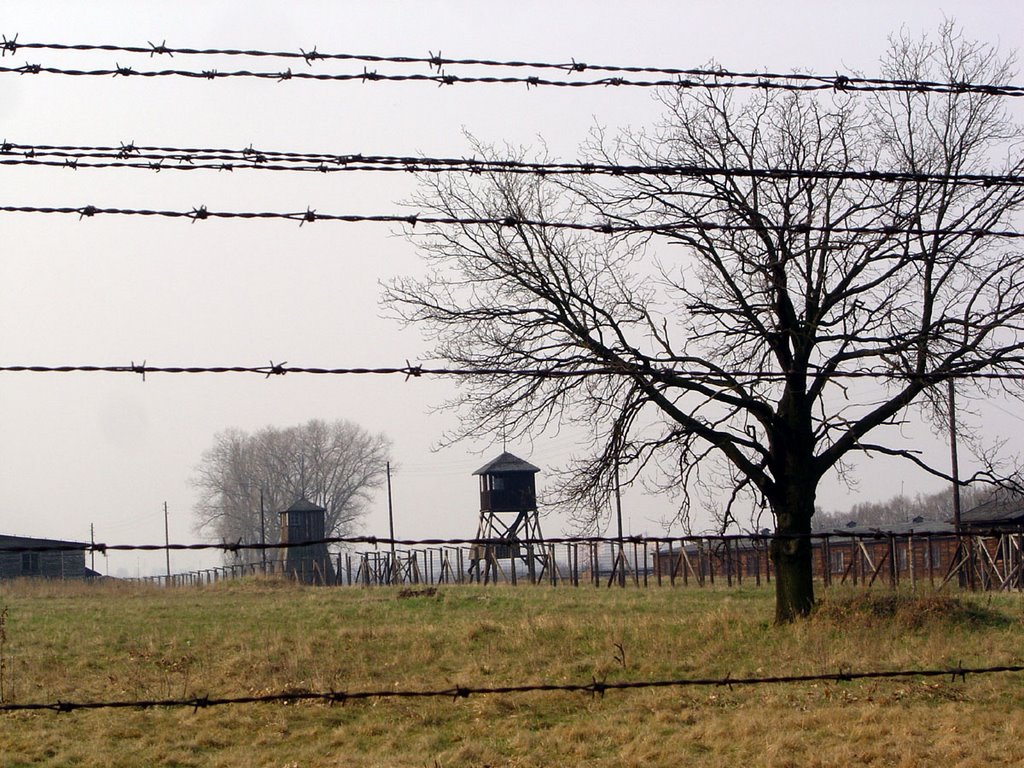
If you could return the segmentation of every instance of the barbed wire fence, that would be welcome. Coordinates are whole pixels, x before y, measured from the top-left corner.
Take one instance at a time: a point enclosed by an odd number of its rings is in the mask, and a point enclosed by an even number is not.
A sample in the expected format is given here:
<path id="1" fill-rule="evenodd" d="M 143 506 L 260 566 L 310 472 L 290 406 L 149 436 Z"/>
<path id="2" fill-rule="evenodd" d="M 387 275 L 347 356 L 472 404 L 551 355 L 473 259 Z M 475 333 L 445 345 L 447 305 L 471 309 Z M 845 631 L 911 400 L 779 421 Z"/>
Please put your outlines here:
<path id="1" fill-rule="evenodd" d="M 1024 85 L 897 80 L 856 76 L 598 65 L 572 60 L 566 63 L 447 58 L 431 52 L 429 56 L 378 56 L 348 53 L 171 47 L 164 42 L 142 46 L 22 41 L 0 36 L 0 57 L 27 51 L 106 53 L 153 57 L 197 56 L 281 59 L 312 68 L 319 61 L 427 67 L 428 72 L 317 72 L 287 68 L 279 70 L 155 69 L 120 65 L 87 69 L 29 63 L 0 67 L 0 75 L 209 80 L 244 79 L 349 83 L 411 82 L 437 85 L 516 85 L 570 89 L 607 87 L 967 94 L 1024 97 Z M 413 547 L 405 555 L 414 558 L 451 548 L 470 559 L 494 558 L 496 546 L 548 549 L 543 573 L 528 583 L 581 584 L 580 547 L 587 547 L 591 557 L 585 583 L 612 585 L 617 568 L 629 569 L 635 584 L 715 584 L 717 565 L 719 582 L 743 584 L 743 576 L 770 583 L 772 571 L 766 548 L 775 535 L 742 535 L 666 537 L 581 537 L 509 542 L 491 539 L 392 539 L 377 537 L 338 537 L 299 543 L 95 544 L 0 545 L 0 556 L 49 552 L 74 552 L 219 550 L 232 555 L 315 545 L 371 546 L 378 555 L 382 545 Z M 1005 174 L 947 174 L 759 168 L 753 169 L 570 163 L 520 163 L 451 158 L 346 155 L 196 148 L 14 144 L 0 143 L 0 165 L 100 169 L 332 172 L 428 172 L 691 176 L 728 175 L 755 178 L 817 178 L 860 181 L 1018 186 L 1024 182 L 1019 168 Z M 0 712 L 39 711 L 62 713 L 95 709 L 208 708 L 228 705 L 316 701 L 333 704 L 371 699 L 442 698 L 558 692 L 604 696 L 607 692 L 656 688 L 748 686 L 924 677 L 966 680 L 966 676 L 1023 672 L 1022 665 L 957 667 L 871 671 L 842 670 L 828 674 L 646 680 L 553 684 L 346 691 L 293 691 L 238 697 L 197 696 L 174 699 L 0 703 Z M 749 231 L 754 227 L 712 221 L 645 224 L 629 221 L 567 222 L 503 218 L 469 218 L 390 214 L 322 213 L 311 207 L 297 212 L 212 210 L 201 204 L 189 210 L 115 207 L 10 205 L 0 207 L 4 213 L 75 215 L 80 219 L 114 215 L 190 219 L 288 220 L 300 223 L 329 222 L 556 228 L 610 234 L 692 231 Z M 934 583 L 937 562 L 935 544 L 959 550 L 962 541 L 954 533 L 835 532 L 809 535 L 818 542 L 822 581 L 873 585 L 880 578 L 896 587 L 906 567 L 913 585 L 919 553 Z M 615 368 L 509 370 L 424 367 L 408 363 L 388 368 L 313 368 L 274 363 L 256 366 L 42 365 L 2 365 L 1 373 L 217 374 L 399 375 L 404 376 L 534 375 L 540 377 L 614 375 L 622 372 Z M 953 557 L 942 581 L 947 584 L 956 567 L 978 567 L 993 575 L 990 585 L 1003 589 L 1024 588 L 1024 530 L 971 531 L 969 538 L 982 542 L 976 566 Z M 792 223 L 783 228 L 790 232 L 1014 239 L 1024 234 L 1010 228 L 929 228 L 917 226 L 826 226 Z M 371 569 L 369 553 L 357 553 L 364 570 L 354 580 L 348 564 L 348 585 L 385 584 L 380 575 L 402 573 L 394 562 Z M 552 70 L 565 76 L 453 74 L 448 67 Z M 446 584 L 455 571 L 441 567 L 436 578 L 432 560 L 421 569 L 407 568 L 410 583 Z M 687 372 L 718 381 L 723 376 L 780 379 L 786 374 L 774 371 Z M 1012 371 L 964 371 L 956 376 L 998 379 L 1024 379 Z M 834 378 L 901 377 L 892 371 L 829 372 Z M 602 571 L 599 547 L 619 548 L 610 575 Z M 560 572 L 555 547 L 564 546 L 567 577 Z M 509 583 L 517 583 L 514 555 L 510 560 Z M 622 553 L 626 545 L 633 548 L 632 568 Z M 588 71 L 610 76 L 582 77 Z"/>
<path id="2" fill-rule="evenodd" d="M 383 55 L 329 52 L 318 52 L 315 45 L 308 51 L 277 51 L 258 49 L 168 47 L 165 40 L 158 45 L 148 41 L 146 46 L 130 46 L 108 43 L 98 44 L 19 41 L 16 33 L 12 38 L 0 34 L 0 56 L 14 55 L 20 50 L 45 50 L 65 52 L 118 52 L 145 55 L 151 59 L 155 56 L 219 56 L 232 57 L 300 59 L 310 66 L 316 61 L 354 61 L 363 63 L 426 64 L 431 69 L 439 70 L 448 65 L 507 68 L 525 68 L 571 72 L 599 71 L 612 73 L 653 74 L 718 78 L 725 77 L 759 81 L 764 78 L 845 87 L 858 84 L 871 85 L 901 85 L 911 87 L 957 87 L 989 93 L 989 89 L 1021 91 L 1024 86 L 989 84 L 955 83 L 921 80 L 899 80 L 839 74 L 825 75 L 795 72 L 779 73 L 752 71 L 734 71 L 719 67 L 676 68 L 647 66 L 632 66 L 586 63 L 573 58 L 567 63 L 446 57 L 431 51 L 428 57 L 404 55 Z"/>
<path id="3" fill-rule="evenodd" d="M 102 44 L 34 42 L 19 42 L 18 34 L 0 37 L 0 54 L 13 56 L 22 51 L 123 53 L 132 56 L 184 56 L 274 58 L 304 62 L 309 68 L 321 61 L 427 66 L 428 73 L 397 74 L 365 69 L 361 72 L 323 73 L 288 68 L 275 71 L 232 70 L 143 69 L 117 64 L 112 68 L 74 69 L 30 63 L 15 67 L 0 67 L 0 73 L 31 75 L 47 74 L 80 77 L 177 77 L 212 80 L 230 78 L 251 78 L 276 81 L 305 80 L 344 82 L 421 82 L 439 85 L 472 84 L 543 86 L 567 88 L 605 87 L 678 88 L 750 88 L 801 91 L 926 92 L 959 94 L 977 93 L 1011 97 L 1024 96 L 1024 85 L 991 83 L 951 82 L 864 77 L 860 75 L 731 71 L 724 68 L 672 68 L 591 64 L 574 59 L 564 63 L 458 58 L 447 58 L 438 53 L 427 56 L 396 56 L 319 52 L 315 46 L 309 51 L 275 51 L 255 49 L 193 48 L 167 46 L 165 42 L 143 46 L 129 46 L 107 43 Z M 563 72 L 573 75 L 590 71 L 616 75 L 594 79 L 554 79 L 537 75 L 471 76 L 450 74 L 444 67 L 520 69 Z M 627 75 L 662 75 L 657 79 L 635 79 L 622 76 Z"/>
<path id="4" fill-rule="evenodd" d="M 359 587 L 422 585 L 430 587 L 470 584 L 487 584 L 613 587 L 718 586 L 770 585 L 775 575 L 769 548 L 776 541 L 809 540 L 814 576 L 823 586 L 848 585 L 870 587 L 875 585 L 944 587 L 963 571 L 977 589 L 1024 591 L 1024 526 L 970 526 L 958 532 L 952 524 L 922 518 L 903 525 L 903 529 L 863 526 L 798 535 L 773 532 L 671 536 L 564 536 L 539 539 L 467 538 L 395 538 L 371 536 L 338 536 L 294 542 L 222 542 L 123 544 L 0 539 L 0 576 L 5 555 L 54 554 L 107 555 L 113 552 L 183 552 L 216 551 L 235 560 L 222 566 L 129 580 L 163 586 L 199 586 L 250 576 L 276 576 L 311 585 Z M 293 549 L 301 552 L 295 564 L 284 557 Z"/>
<path id="5" fill-rule="evenodd" d="M 318 222 L 402 224 L 414 228 L 418 225 L 488 226 L 512 229 L 531 228 L 592 232 L 608 235 L 633 234 L 660 234 L 672 237 L 681 232 L 756 232 L 760 228 L 757 224 L 729 223 L 710 221 L 685 221 L 645 224 L 625 220 L 610 220 L 599 222 L 556 221 L 515 216 L 487 217 L 441 216 L 415 214 L 390 214 L 325 213 L 309 207 L 304 211 L 238 211 L 212 210 L 203 203 L 189 210 L 101 207 L 92 205 L 66 206 L 0 205 L 0 213 L 46 214 L 72 215 L 82 219 L 100 216 L 124 216 L 187 219 L 193 223 L 213 219 L 260 220 L 289 220 L 302 225 Z M 861 226 L 790 223 L 776 229 L 797 234 L 884 235 L 904 235 L 916 237 L 963 237 L 974 239 L 989 237 L 1013 239 L 1024 238 L 1024 231 L 991 227 L 930 227 L 894 225 L 882 226 L 867 225 Z"/>
<path id="6" fill-rule="evenodd" d="M 817 169 L 773 167 L 703 166 L 675 164 L 631 164 L 600 162 L 537 162 L 475 158 L 379 155 L 356 153 L 300 152 L 246 148 L 191 148 L 137 145 L 133 142 L 99 146 L 24 144 L 4 140 L 0 145 L 0 165 L 30 165 L 77 169 L 135 168 L 154 171 L 169 170 L 253 170 L 326 173 L 341 172 L 466 173 L 473 174 L 584 175 L 682 177 L 720 176 L 761 179 L 802 179 L 974 185 L 988 187 L 997 185 L 1018 186 L 1024 183 L 1024 173 L 939 173 L 861 169 Z"/>
<path id="7" fill-rule="evenodd" d="M 264 365 L 166 366 L 143 362 L 124 365 L 80 364 L 45 365 L 33 364 L 0 364 L 0 373 L 29 373 L 52 374 L 99 373 L 138 375 L 143 378 L 154 374 L 187 375 L 253 374 L 266 378 L 289 375 L 340 376 L 403 376 L 406 380 L 424 377 L 508 376 L 542 378 L 565 378 L 622 375 L 623 369 L 613 366 L 555 367 L 547 368 L 467 367 L 431 366 L 406 362 L 403 366 L 377 367 L 322 367 L 296 366 L 270 361 Z M 1008 370 L 977 370 L 916 373 L 910 371 L 870 370 L 840 371 L 810 366 L 810 373 L 829 379 L 882 379 L 894 381 L 914 380 L 936 385 L 951 380 L 1024 381 L 1024 374 Z M 777 370 L 700 370 L 667 366 L 658 370 L 652 366 L 652 370 L 701 382 L 718 382 L 724 379 L 752 379 L 760 381 L 786 381 L 787 374 Z M 1009 358 L 1002 364 L 1011 365 L 1021 362 Z"/>
<path id="8" fill-rule="evenodd" d="M 548 583 L 545 574 L 551 573 L 551 584 L 581 585 L 578 573 L 560 574 L 554 560 L 554 547 L 566 546 L 567 566 L 572 567 L 572 549 L 585 544 L 593 553 L 600 544 L 621 548 L 632 545 L 634 564 L 638 545 L 644 548 L 643 586 L 662 585 L 665 567 L 669 572 L 663 583 L 686 585 L 686 574 L 693 574 L 695 585 L 715 585 L 715 562 L 719 563 L 719 584 L 741 585 L 751 552 L 765 565 L 766 582 L 770 583 L 770 560 L 764 557 L 767 544 L 778 535 L 764 533 L 673 537 L 555 537 L 543 540 L 510 542 L 491 539 L 403 539 L 368 536 L 331 537 L 316 541 L 261 544 L 199 542 L 192 544 L 118 544 L 58 542 L 15 544 L 0 542 L 0 564 L 6 554 L 72 552 L 219 550 L 228 553 L 306 548 L 320 544 L 371 545 L 377 548 L 393 545 L 418 546 L 471 545 L 473 557 L 493 557 L 497 546 L 550 549 L 552 557 L 533 584 Z M 412 699 L 464 699 L 481 696 L 512 696 L 535 693 L 586 694 L 603 697 L 607 693 L 639 690 L 720 687 L 749 687 L 827 682 L 842 684 L 859 681 L 949 677 L 951 682 L 966 682 L 966 677 L 1024 672 L 1024 665 L 1009 664 L 965 667 L 961 662 L 954 667 L 857 671 L 846 668 L 827 673 L 622 680 L 596 679 L 574 683 L 529 683 L 491 686 L 449 685 L 438 688 L 400 687 L 360 690 L 321 690 L 295 689 L 241 696 L 192 695 L 179 698 L 66 700 L 22 702 L 0 700 L 0 712 L 47 712 L 61 714 L 100 709 L 141 710 L 179 708 L 197 710 L 235 705 L 313 703 L 342 704 L 369 700 Z M 890 533 L 879 529 L 870 532 L 841 530 L 782 538 L 808 538 L 820 542 L 824 584 L 832 584 L 829 567 L 847 553 L 862 552 L 861 584 L 872 587 L 890 554 L 890 583 L 896 587 L 901 569 L 908 569 L 913 581 L 914 563 L 919 557 L 930 557 L 939 541 L 951 562 L 942 584 L 949 582 L 955 561 L 949 553 L 962 543 L 953 533 Z M 984 537 L 999 537 L 996 553 L 1010 541 L 1017 556 L 1000 589 L 1024 588 L 1021 558 L 1024 528 L 973 531 L 971 535 L 987 553 Z M 369 575 L 348 584 L 396 586 L 383 575 L 402 572 L 385 567 L 378 572 L 381 581 L 371 581 Z M 437 587 L 401 590 L 397 597 L 433 597 Z M 605 581 L 595 558 L 586 580 L 598 588 Z M 443 574 L 435 581 L 432 572 L 424 570 L 418 581 L 405 583 L 451 584 Z M 628 558 L 611 561 L 607 587 L 619 582 L 615 570 L 620 562 L 628 569 Z M 151 578 L 140 581 L 171 586 L 200 583 L 174 579 Z M 647 570 L 647 547 L 655 546 L 655 574 Z M 855 559 L 842 575 L 843 584 L 851 571 L 856 585 Z M 639 565 L 630 571 L 637 587 L 641 585 Z M 909 557 L 900 563 L 898 545 L 905 546 Z M 914 549 L 915 536 L 927 546 L 922 553 Z M 875 568 L 869 582 L 863 563 Z M 512 550 L 511 566 L 513 575 L 516 550 Z"/>
<path id="9" fill-rule="evenodd" d="M 981 667 L 958 666 L 949 668 L 913 669 L 870 671 L 841 670 L 834 673 L 745 677 L 701 678 L 620 681 L 594 680 L 588 683 L 532 684 L 501 686 L 455 686 L 437 689 L 390 689 L 347 691 L 293 691 L 245 696 L 225 697 L 203 696 L 174 699 L 149 699 L 93 701 L 85 702 L 63 701 L 31 703 L 0 703 L 0 712 L 20 712 L 43 711 L 67 713 L 83 710 L 118 709 L 189 708 L 194 711 L 214 707 L 245 704 L 315 702 L 338 704 L 367 700 L 444 698 L 455 701 L 473 696 L 513 695 L 544 692 L 581 693 L 602 697 L 609 692 L 650 689 L 723 687 L 727 688 L 824 682 L 845 683 L 864 680 L 923 679 L 948 678 L 952 681 L 966 681 L 966 677 L 1024 672 L 1024 665 L 997 665 Z"/>

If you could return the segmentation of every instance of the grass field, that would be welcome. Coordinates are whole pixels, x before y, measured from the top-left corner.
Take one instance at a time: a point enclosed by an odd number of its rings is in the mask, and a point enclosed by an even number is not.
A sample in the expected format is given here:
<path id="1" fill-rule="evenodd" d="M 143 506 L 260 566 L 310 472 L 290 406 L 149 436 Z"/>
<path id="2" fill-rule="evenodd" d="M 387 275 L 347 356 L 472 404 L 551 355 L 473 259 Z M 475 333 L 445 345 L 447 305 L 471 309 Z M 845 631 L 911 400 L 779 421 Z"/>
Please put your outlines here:
<path id="1" fill-rule="evenodd" d="M 1024 603 L 1019 595 L 894 600 L 891 593 L 830 592 L 812 620 L 774 628 L 771 590 L 505 588 L 449 586 L 433 596 L 400 599 L 396 590 L 318 589 L 254 579 L 199 589 L 165 590 L 135 586 L 8 582 L 0 586 L 0 609 L 7 606 L 4 694 L 9 703 L 242 695 L 301 690 L 432 689 L 462 686 L 793 674 L 1021 663 L 1024 659 Z M 973 677 L 775 685 L 609 691 L 604 697 L 562 692 L 435 699 L 376 699 L 333 706 L 321 703 L 252 704 L 206 708 L 16 713 L 0 714 L 0 766 L 433 766 L 666 765 L 881 766 L 1018 764 L 1024 762 L 1024 677 L 1009 673 Z"/>

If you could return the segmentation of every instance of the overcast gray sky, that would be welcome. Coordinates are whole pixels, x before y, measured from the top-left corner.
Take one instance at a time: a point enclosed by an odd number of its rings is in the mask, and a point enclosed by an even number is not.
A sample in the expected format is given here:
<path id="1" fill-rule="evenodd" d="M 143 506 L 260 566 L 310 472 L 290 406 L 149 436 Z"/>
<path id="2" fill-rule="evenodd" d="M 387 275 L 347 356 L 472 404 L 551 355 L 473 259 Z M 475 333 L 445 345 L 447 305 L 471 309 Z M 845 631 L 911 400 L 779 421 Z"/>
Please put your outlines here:
<path id="1" fill-rule="evenodd" d="M 0 218 L 0 363 L 13 364 L 261 365 L 271 360 L 298 366 L 392 366 L 423 359 L 425 345 L 418 335 L 380 317 L 378 281 L 419 269 L 416 250 L 390 226 L 371 224 L 157 220 L 2 214 Z M 446 56 L 689 67 L 716 60 L 727 68 L 875 73 L 888 35 L 903 26 L 914 33 L 934 30 L 945 16 L 958 19 L 968 35 L 1012 50 L 1024 44 L 1024 4 L 1017 2 L 606 2 L 597 0 L 554 2 L 51 2 L 0 0 L 0 33 L 23 42 L 86 43 L 307 50 L 419 56 L 439 51 Z M 169 504 L 172 541 L 193 541 L 189 476 L 215 433 L 228 427 L 288 426 L 314 418 L 348 418 L 394 439 L 397 533 L 411 537 L 471 535 L 475 530 L 478 494 L 470 473 L 502 447 L 472 443 L 431 452 L 453 415 L 432 412 L 452 391 L 444 381 L 322 377 L 150 376 L 0 373 L 0 532 L 86 540 L 94 522 L 98 539 L 112 544 L 162 541 L 164 501 Z M 0 139 L 23 143 L 220 147 L 372 154 L 469 155 L 464 129 L 485 141 L 534 144 L 543 136 L 552 155 L 569 160 L 594 123 L 616 128 L 649 124 L 659 111 L 645 89 L 530 89 L 520 86 L 343 83 L 69 77 L 0 74 Z M 0 205 L 86 205 L 141 208 L 301 211 L 368 214 L 395 211 L 412 188 L 402 174 L 191 173 L 1 167 Z M 115 66 L 279 69 L 276 63 L 134 57 L 111 53 L 71 54 L 21 50 L 1 63 L 96 68 Z M 876 460 L 863 467 L 856 494 L 830 481 L 818 501 L 831 509 L 900 492 L 934 491 L 940 486 L 907 467 Z M 661 532 L 656 521 L 671 514 L 670 501 L 629 493 L 625 505 L 632 532 Z M 1008 402 L 979 406 L 987 430 L 1020 451 L 1021 414 Z M 544 468 L 564 460 L 574 445 L 564 433 L 508 448 Z M 110 574 L 161 572 L 163 555 L 111 555 Z M 381 493 L 365 523 L 366 532 L 386 533 L 386 502 Z M 175 571 L 214 561 L 210 556 L 174 554 Z M 921 445 L 941 457 L 945 443 L 921 428 Z M 362 65 L 319 64 L 315 71 L 361 71 Z M 543 523 L 550 534 L 563 533 L 564 521 L 555 514 Z"/>

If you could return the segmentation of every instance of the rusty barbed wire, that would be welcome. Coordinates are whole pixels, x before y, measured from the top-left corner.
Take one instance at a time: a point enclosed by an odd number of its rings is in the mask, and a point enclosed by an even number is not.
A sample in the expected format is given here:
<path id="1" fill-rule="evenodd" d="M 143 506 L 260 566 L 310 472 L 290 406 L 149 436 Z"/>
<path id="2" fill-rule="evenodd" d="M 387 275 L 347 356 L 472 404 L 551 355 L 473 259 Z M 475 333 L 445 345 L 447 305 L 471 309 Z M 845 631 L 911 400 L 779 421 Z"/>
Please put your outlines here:
<path id="1" fill-rule="evenodd" d="M 810 179 L 977 185 L 984 186 L 1024 184 L 1024 173 L 952 174 L 901 171 L 805 169 L 799 168 L 755 168 L 669 164 L 627 164 L 588 162 L 533 162 L 468 158 L 417 156 L 369 155 L 358 153 L 294 152 L 255 149 L 193 148 L 138 146 L 133 142 L 112 146 L 21 144 L 4 140 L 0 145 L 0 165 L 20 165 L 64 168 L 73 170 L 95 168 L 126 168 L 156 171 L 169 170 L 257 170 L 320 173 L 351 172 L 452 173 L 505 173 L 539 175 L 677 176 L 687 177 L 722 176 L 762 179 Z"/>
<path id="2" fill-rule="evenodd" d="M 1024 86 L 969 83 L 946 83 L 919 81 L 885 81 L 869 83 L 845 76 L 822 78 L 822 82 L 794 82 L 762 75 L 755 80 L 719 79 L 722 75 L 696 80 L 679 77 L 666 79 L 638 80 L 618 76 L 586 80 L 562 80 L 533 76 L 476 76 L 454 75 L 443 70 L 435 74 L 391 74 L 365 69 L 360 73 L 319 73 L 287 69 L 282 71 L 161 69 L 147 70 L 116 64 L 114 68 L 88 69 L 72 69 L 27 62 L 17 67 L 0 66 L 0 74 L 37 75 L 44 74 L 76 77 L 167 78 L 183 78 L 197 80 L 252 79 L 282 82 L 293 80 L 366 83 L 391 82 L 427 83 L 443 86 L 473 84 L 496 85 L 523 85 L 527 88 L 551 87 L 567 89 L 623 87 L 723 90 L 728 89 L 750 89 L 813 92 L 817 91 L 964 94 L 974 93 L 1005 97 L 1024 97 Z"/>
<path id="3" fill-rule="evenodd" d="M 948 93 L 979 93 L 1003 96 L 1024 96 L 1023 85 L 880 78 L 856 75 L 783 72 L 734 71 L 719 67 L 673 68 L 669 67 L 592 64 L 581 61 L 554 62 L 443 57 L 440 51 L 427 56 L 389 55 L 319 52 L 316 47 L 296 51 L 222 48 L 195 48 L 166 46 L 166 39 L 158 45 L 150 41 L 147 46 L 107 44 L 20 42 L 16 33 L 12 38 L 0 37 L 0 56 L 15 55 L 21 50 L 45 50 L 61 52 L 107 52 L 154 56 L 214 56 L 300 60 L 309 66 L 318 61 L 342 61 L 374 64 L 425 65 L 437 75 L 427 77 L 441 84 L 460 82 L 517 82 L 529 85 L 556 85 L 574 87 L 590 85 L 632 85 L 646 87 L 658 85 L 688 85 L 695 87 L 785 87 L 803 90 L 832 89 L 842 91 L 873 90 L 906 90 Z M 526 69 L 563 72 L 574 74 L 588 71 L 605 73 L 667 75 L 675 79 L 666 81 L 628 81 L 624 78 L 611 78 L 581 83 L 577 81 L 544 81 L 536 77 L 514 78 L 460 78 L 444 73 L 445 66 Z M 364 71 L 361 75 L 316 76 L 311 73 L 294 73 L 290 68 L 283 72 L 263 73 L 245 72 L 233 73 L 170 71 L 178 74 L 202 77 L 249 76 L 287 80 L 305 75 L 322 79 L 355 79 L 382 80 L 403 78 Z M 60 74 L 99 74 L 110 75 L 141 74 L 119 65 L 115 70 L 87 71 L 68 70 Z M 27 70 L 33 74 L 45 71 L 40 65 L 25 64 L 25 68 L 13 68 L 9 71 Z M 753 82 L 715 85 L 722 78 Z M 708 80 L 694 83 L 686 79 L 692 77 Z M 406 78 L 427 79 L 423 76 L 406 76 Z"/>
<path id="4" fill-rule="evenodd" d="M 132 363 L 128 365 L 0 365 L 0 373 L 21 372 L 48 373 L 88 373 L 92 372 L 137 374 L 144 377 L 148 374 L 217 374 L 240 373 L 256 374 L 266 377 L 290 374 L 330 375 L 387 375 L 396 374 L 411 377 L 426 375 L 467 375 L 485 372 L 486 368 L 476 371 L 469 369 L 426 368 L 416 365 L 371 368 L 361 367 L 338 367 L 334 368 L 289 366 L 285 363 L 277 364 L 271 362 L 267 365 L 247 366 L 160 366 Z M 547 375 L 553 376 L 586 375 L 611 372 L 611 369 L 593 369 L 586 372 L 575 373 L 550 371 Z"/>
<path id="5" fill-rule="evenodd" d="M 572 368 L 431 367 L 407 363 L 403 366 L 381 367 L 317 367 L 295 366 L 271 362 L 265 365 L 248 366 L 236 365 L 204 366 L 159 366 L 146 363 L 122 365 L 84 364 L 80 365 L 0 364 L 0 373 L 107 373 L 140 375 L 144 380 L 147 374 L 255 374 L 267 378 L 289 374 L 306 375 L 378 376 L 401 375 L 407 379 L 425 376 L 508 376 L 546 378 L 574 378 L 601 375 L 667 375 L 705 383 L 722 383 L 733 380 L 785 381 L 791 375 L 780 371 L 758 370 L 692 370 L 667 367 L 628 368 L 621 366 L 596 366 Z M 1024 372 L 1002 371 L 963 371 L 918 373 L 897 371 L 870 370 L 850 371 L 828 370 L 810 367 L 808 375 L 834 379 L 883 379 L 897 381 L 918 380 L 936 384 L 951 380 L 995 380 L 1024 381 Z M 1020 360 L 1005 360 L 1005 364 L 1017 364 Z"/>
<path id="6" fill-rule="evenodd" d="M 655 680 L 599 681 L 594 677 L 589 683 L 538 683 L 501 686 L 452 686 L 436 689 L 389 689 L 350 691 L 320 691 L 296 690 L 265 694 L 217 697 L 207 695 L 180 698 L 120 700 L 81 702 L 65 701 L 0 704 L 0 712 L 49 711 L 59 713 L 68 713 L 81 710 L 118 709 L 190 708 L 195 712 L 209 707 L 267 703 L 290 703 L 305 701 L 343 704 L 371 699 L 447 698 L 453 701 L 481 695 L 511 695 L 544 692 L 582 693 L 603 697 L 607 692 L 663 688 L 710 687 L 739 687 L 820 682 L 847 683 L 865 680 L 883 680 L 921 678 L 950 678 L 951 682 L 966 682 L 967 676 L 1000 674 L 1024 672 L 1024 665 L 995 665 L 983 667 L 966 667 L 958 665 L 950 668 L 908 669 L 857 672 L 841 669 L 835 673 L 737 677 L 659 679 Z"/>
<path id="7" fill-rule="evenodd" d="M 895 226 L 831 226 L 794 223 L 763 226 L 751 224 L 698 221 L 685 221 L 646 225 L 629 221 L 579 222 L 543 220 L 512 216 L 490 217 L 427 216 L 420 214 L 342 214 L 322 213 L 312 207 L 296 212 L 262 211 L 218 211 L 201 204 L 189 210 L 145 209 L 86 206 L 22 206 L 0 205 L 1 213 L 20 213 L 74 215 L 80 219 L 106 215 L 115 215 L 186 219 L 192 222 L 211 219 L 264 220 L 289 220 L 302 224 L 320 221 L 330 222 L 403 224 L 415 228 L 418 224 L 429 225 L 490 226 L 505 228 L 538 228 L 593 232 L 610 235 L 643 233 L 670 236 L 683 232 L 746 232 L 768 230 L 800 234 L 907 235 L 919 237 L 1024 238 L 1024 231 L 982 227 L 954 227 L 936 228 Z"/>

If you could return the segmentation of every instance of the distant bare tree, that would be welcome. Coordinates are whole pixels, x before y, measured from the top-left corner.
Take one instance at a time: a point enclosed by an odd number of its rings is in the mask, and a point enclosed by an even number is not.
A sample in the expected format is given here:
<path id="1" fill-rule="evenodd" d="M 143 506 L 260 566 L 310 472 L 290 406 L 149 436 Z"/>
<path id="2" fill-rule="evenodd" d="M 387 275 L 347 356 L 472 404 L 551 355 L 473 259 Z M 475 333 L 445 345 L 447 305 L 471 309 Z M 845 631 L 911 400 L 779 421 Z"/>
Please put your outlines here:
<path id="1" fill-rule="evenodd" d="M 435 341 L 434 356 L 455 365 L 569 374 L 598 366 L 615 370 L 609 375 L 574 377 L 500 374 L 463 381 L 457 401 L 465 418 L 451 438 L 504 434 L 512 438 L 570 422 L 591 428 L 590 454 L 570 467 L 561 495 L 587 517 L 611 489 L 616 465 L 622 465 L 628 483 L 642 474 L 685 496 L 703 483 L 727 486 L 727 514 L 738 500 L 765 503 L 775 519 L 776 619 L 783 622 L 810 611 L 814 601 L 809 534 L 819 481 L 857 451 L 897 456 L 937 474 L 899 434 L 909 405 L 940 400 L 951 377 L 967 398 L 975 372 L 1021 371 L 1024 348 L 1024 256 L 1004 240 L 970 231 L 1010 227 L 1024 200 L 1022 186 L 842 177 L 847 172 L 881 169 L 916 174 L 1021 173 L 1020 133 L 999 96 L 981 92 L 939 94 L 910 90 L 863 94 L 721 89 L 710 87 L 662 91 L 665 120 L 650 133 L 628 133 L 610 141 L 597 134 L 585 149 L 592 160 L 699 168 L 779 169 L 779 174 L 648 175 L 569 183 L 551 177 L 480 174 L 428 178 L 415 204 L 442 217 L 496 217 L 504 224 L 418 227 L 409 233 L 433 268 L 424 279 L 399 279 L 385 288 L 384 301 L 400 319 L 419 326 Z M 988 47 L 965 40 L 948 24 L 935 42 L 896 37 L 881 64 L 885 77 L 999 84 L 1011 80 L 1012 62 Z M 657 232 L 614 237 L 522 223 L 536 220 L 591 221 L 653 225 Z"/>
<path id="2" fill-rule="evenodd" d="M 223 541 L 253 543 L 261 541 L 260 496 L 262 491 L 266 520 L 265 529 L 267 543 L 277 543 L 279 536 L 279 513 L 302 497 L 325 508 L 327 535 L 339 536 L 351 533 L 375 491 L 384 481 L 391 441 L 382 434 L 374 434 L 351 422 L 312 420 L 304 424 L 284 429 L 267 427 L 251 434 L 235 429 L 226 430 L 214 436 L 214 444 L 203 456 L 191 481 L 200 494 L 194 506 L 197 530 Z"/>
<path id="3" fill-rule="evenodd" d="M 814 529 L 819 531 L 840 528 L 851 522 L 864 526 L 883 526 L 911 521 L 917 516 L 927 520 L 952 522 L 954 514 L 951 492 L 947 490 L 930 494 L 920 494 L 910 497 L 900 494 L 883 501 L 864 501 L 855 503 L 847 510 L 818 510 L 813 521 Z M 961 490 L 961 502 L 964 512 L 993 499 L 1014 500 L 1019 503 L 1024 503 L 1024 499 L 1019 492 L 990 485 L 976 485 Z"/>

